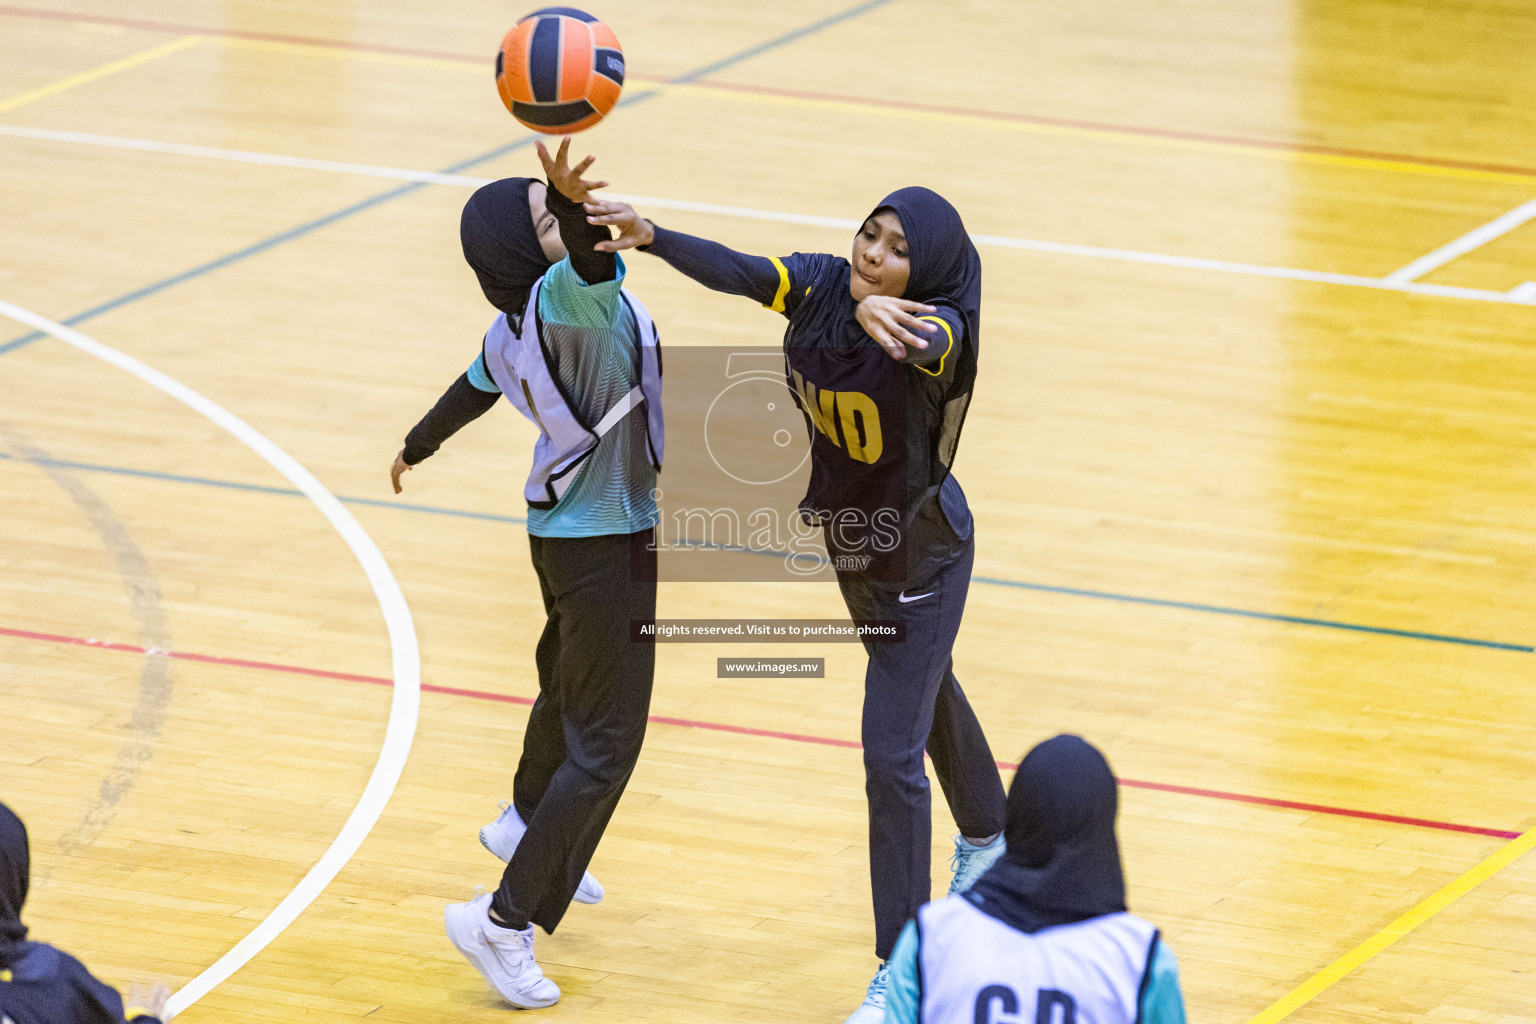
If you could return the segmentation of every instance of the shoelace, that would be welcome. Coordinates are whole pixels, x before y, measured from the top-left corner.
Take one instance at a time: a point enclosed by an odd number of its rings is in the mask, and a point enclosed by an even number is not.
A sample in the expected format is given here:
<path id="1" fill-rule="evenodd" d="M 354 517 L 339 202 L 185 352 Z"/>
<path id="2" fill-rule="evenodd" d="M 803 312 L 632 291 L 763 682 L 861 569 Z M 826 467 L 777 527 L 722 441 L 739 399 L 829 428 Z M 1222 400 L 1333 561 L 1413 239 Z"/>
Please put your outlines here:
<path id="1" fill-rule="evenodd" d="M 957 881 L 963 884 L 973 881 L 964 874 L 969 871 L 974 863 L 976 857 L 984 852 L 985 848 L 968 847 L 962 848 L 958 844 L 949 864 L 951 872 Z"/>
<path id="2" fill-rule="evenodd" d="M 865 1002 L 881 1008 L 885 1006 L 888 983 L 889 968 L 888 964 L 882 963 L 870 984 L 867 991 Z"/>
<path id="3" fill-rule="evenodd" d="M 975 862 L 975 858 L 992 850 L 994 846 L 978 847 L 971 846 L 965 839 L 957 841 L 955 851 L 950 860 L 949 865 L 951 873 L 958 876 L 964 868 L 968 870 Z"/>

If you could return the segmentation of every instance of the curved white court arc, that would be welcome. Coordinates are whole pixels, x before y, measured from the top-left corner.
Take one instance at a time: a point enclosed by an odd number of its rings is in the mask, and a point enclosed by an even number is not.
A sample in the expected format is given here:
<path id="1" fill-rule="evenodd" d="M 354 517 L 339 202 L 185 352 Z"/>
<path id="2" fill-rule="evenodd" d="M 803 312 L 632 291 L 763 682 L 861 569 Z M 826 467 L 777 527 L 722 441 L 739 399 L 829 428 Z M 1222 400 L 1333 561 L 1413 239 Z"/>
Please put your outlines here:
<path id="1" fill-rule="evenodd" d="M 244 421 L 205 396 L 157 370 L 78 331 L 0 299 L 0 316 L 28 325 L 128 373 L 204 415 L 257 453 L 310 499 L 351 549 L 366 575 L 383 612 L 391 647 L 394 686 L 386 733 L 375 767 L 354 809 L 330 846 L 294 889 L 247 936 L 172 996 L 169 1011 L 179 1014 L 233 974 L 269 944 L 311 904 L 353 856 L 380 817 L 397 784 L 409 754 L 417 726 L 420 700 L 420 656 L 413 620 L 400 587 L 374 541 L 336 497 L 300 463 Z"/>

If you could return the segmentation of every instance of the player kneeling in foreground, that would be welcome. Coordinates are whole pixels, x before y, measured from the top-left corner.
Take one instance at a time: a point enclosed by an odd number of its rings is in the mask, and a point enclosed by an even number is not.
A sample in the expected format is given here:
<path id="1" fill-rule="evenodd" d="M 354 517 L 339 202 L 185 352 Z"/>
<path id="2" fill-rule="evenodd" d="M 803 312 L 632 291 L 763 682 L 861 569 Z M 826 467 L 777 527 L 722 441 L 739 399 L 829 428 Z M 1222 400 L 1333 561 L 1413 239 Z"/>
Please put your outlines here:
<path id="1" fill-rule="evenodd" d="M 151 1024 L 170 1019 L 164 1010 L 170 991 L 161 985 L 147 991 L 135 984 L 133 1006 L 125 1012 L 122 998 L 116 990 L 94 978 L 79 960 L 47 944 L 26 941 L 27 928 L 21 924 L 20 913 L 27 896 L 30 877 L 30 856 L 26 827 L 8 807 L 0 803 L 0 1020 L 16 1024 Z"/>
<path id="2" fill-rule="evenodd" d="M 1043 1024 L 1184 1024 L 1185 1016 L 1175 960 L 1155 926 L 1126 912 L 1124 882 L 1115 829 L 1118 786 L 1104 755 L 1081 738 L 1063 735 L 1037 745 L 1025 758 L 1008 789 L 1005 853 L 967 892 L 925 905 L 904 929 L 891 958 L 885 1021 L 889 1024 L 992 1024 L 1003 1021 L 1031 1021 Z"/>
<path id="3" fill-rule="evenodd" d="M 507 863 L 497 893 L 445 908 L 445 926 L 452 942 L 506 1000 L 523 1009 L 553 1005 L 561 994 L 534 960 L 532 923 L 552 933 L 572 900 L 595 904 L 604 892 L 586 869 L 637 761 L 645 731 L 653 679 L 654 646 L 629 643 L 629 622 L 655 616 L 654 492 L 663 449 L 659 349 L 655 327 L 641 303 L 623 289 L 623 259 L 593 248 L 610 237 L 608 229 L 587 224 L 581 204 L 596 185 L 579 179 L 591 161 L 567 167 L 568 139 L 554 159 L 538 146 L 552 188 L 524 178 L 505 179 L 480 188 L 465 206 L 460 230 L 465 254 L 490 302 L 502 311 L 485 336 L 481 354 L 410 434 L 391 471 L 397 494 L 402 473 L 432 454 L 446 438 L 493 406 L 501 394 L 541 429 L 525 490 L 531 551 L 547 617 L 535 654 L 540 691 L 530 713 L 510 807 L 480 832 L 481 843 Z"/>

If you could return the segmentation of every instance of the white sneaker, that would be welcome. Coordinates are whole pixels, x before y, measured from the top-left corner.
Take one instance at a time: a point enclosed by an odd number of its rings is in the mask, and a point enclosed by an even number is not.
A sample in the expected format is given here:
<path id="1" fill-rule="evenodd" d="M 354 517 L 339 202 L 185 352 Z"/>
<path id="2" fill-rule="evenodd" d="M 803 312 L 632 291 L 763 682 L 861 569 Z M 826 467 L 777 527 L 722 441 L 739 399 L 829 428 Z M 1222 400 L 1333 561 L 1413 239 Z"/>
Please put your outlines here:
<path id="1" fill-rule="evenodd" d="M 546 978 L 534 958 L 532 924 L 520 931 L 498 926 L 488 916 L 492 895 L 484 894 L 467 903 L 447 905 L 444 913 L 445 929 L 450 940 L 502 997 L 518 1008 L 539 1008 L 551 1006 L 560 999 L 560 990 L 554 982 Z"/>
<path id="2" fill-rule="evenodd" d="M 886 996 L 889 973 L 888 964 L 882 963 L 869 986 L 864 1000 L 846 1020 L 844 1024 L 883 1024 L 885 1018 Z"/>
<path id="3" fill-rule="evenodd" d="M 515 809 L 509 804 L 504 802 L 500 805 L 501 813 L 495 821 L 483 827 L 479 832 L 480 843 L 504 863 L 509 862 L 518 844 L 526 831 L 526 826 Z M 584 872 L 574 897 L 575 902 L 589 905 L 599 903 L 605 895 L 605 890 L 589 872 Z"/>
<path id="4" fill-rule="evenodd" d="M 965 893 L 1006 851 L 1004 836 L 1000 833 L 986 846 L 974 846 L 958 833 L 954 838 L 955 852 L 950 861 L 953 876 L 947 894 Z"/>

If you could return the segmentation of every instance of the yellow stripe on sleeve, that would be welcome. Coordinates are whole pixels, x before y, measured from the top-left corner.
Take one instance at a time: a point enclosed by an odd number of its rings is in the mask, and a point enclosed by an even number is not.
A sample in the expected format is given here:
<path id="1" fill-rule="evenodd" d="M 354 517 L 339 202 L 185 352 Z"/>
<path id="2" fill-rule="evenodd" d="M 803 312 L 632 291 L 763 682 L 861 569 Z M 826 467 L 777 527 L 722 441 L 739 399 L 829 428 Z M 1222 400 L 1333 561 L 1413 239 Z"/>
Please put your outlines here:
<path id="1" fill-rule="evenodd" d="M 920 365 L 916 367 L 933 376 L 937 377 L 943 374 L 945 362 L 953 348 L 954 342 L 953 333 L 947 321 L 942 318 L 933 316 L 917 318 L 920 320 L 933 322 L 941 326 L 948 337 L 948 346 L 940 359 L 937 369 L 930 370 Z"/>
<path id="2" fill-rule="evenodd" d="M 779 277 L 779 284 L 774 298 L 771 304 L 765 304 L 765 307 L 775 312 L 781 313 L 785 311 L 784 301 L 790 288 L 790 281 L 787 269 L 780 259 L 776 257 L 768 257 L 778 271 Z"/>

